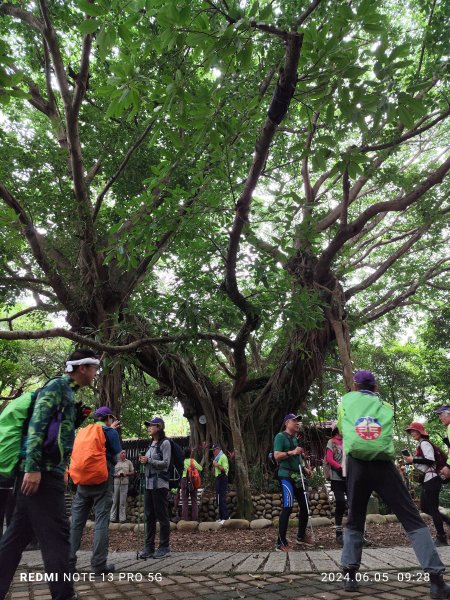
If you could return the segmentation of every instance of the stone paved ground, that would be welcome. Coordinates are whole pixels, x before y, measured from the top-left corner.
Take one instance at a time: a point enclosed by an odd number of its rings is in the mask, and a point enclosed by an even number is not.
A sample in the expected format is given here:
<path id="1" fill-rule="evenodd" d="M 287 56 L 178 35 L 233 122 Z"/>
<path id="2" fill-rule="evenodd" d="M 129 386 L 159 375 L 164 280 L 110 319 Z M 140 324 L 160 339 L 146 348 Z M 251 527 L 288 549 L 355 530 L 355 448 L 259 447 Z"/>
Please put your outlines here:
<path id="1" fill-rule="evenodd" d="M 404 547 L 364 549 L 361 573 L 361 595 L 346 594 L 339 579 L 339 561 L 340 551 L 313 551 L 282 553 L 267 553 L 193 552 L 173 553 L 171 557 L 163 560 L 137 561 L 135 552 L 111 553 L 108 559 L 116 564 L 117 572 L 101 579 L 89 572 L 89 552 L 79 552 L 77 592 L 82 600 L 138 600 L 145 598 L 157 600 L 225 600 L 248 598 L 271 600 L 285 599 L 302 600 L 312 599 L 337 600 L 348 596 L 374 600 L 399 600 L 407 598 L 428 598 L 428 588 L 411 549 Z M 50 600 L 48 585 L 34 581 L 43 574 L 40 552 L 26 552 L 7 600 Z M 450 566 L 450 547 L 438 549 L 445 564 Z"/>

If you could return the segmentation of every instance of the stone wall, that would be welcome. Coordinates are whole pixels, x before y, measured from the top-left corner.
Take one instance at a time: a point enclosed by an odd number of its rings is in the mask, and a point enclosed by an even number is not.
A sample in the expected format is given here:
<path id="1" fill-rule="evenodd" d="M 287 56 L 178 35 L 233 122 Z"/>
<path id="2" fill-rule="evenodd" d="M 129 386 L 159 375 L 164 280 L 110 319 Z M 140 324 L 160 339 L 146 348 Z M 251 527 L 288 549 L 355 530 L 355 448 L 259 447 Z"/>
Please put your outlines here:
<path id="1" fill-rule="evenodd" d="M 269 493 L 252 495 L 253 505 L 254 509 L 252 517 L 255 519 L 265 518 L 270 520 L 279 517 L 282 508 L 281 497 L 280 493 L 269 494 Z M 309 495 L 310 511 L 311 516 L 320 516 L 330 518 L 334 513 L 334 505 L 330 501 L 327 493 L 323 488 L 319 490 L 311 490 Z M 201 522 L 215 521 L 217 517 L 216 501 L 215 497 L 209 489 L 204 491 L 199 509 L 199 518 Z M 137 498 L 127 498 L 127 521 L 136 523 L 138 511 L 137 506 Z M 235 519 L 236 515 L 236 504 L 237 500 L 235 490 L 230 490 L 227 496 L 227 504 L 230 517 Z M 296 501 L 290 518 L 294 518 L 298 517 L 298 505 Z M 140 513 L 142 521 L 144 515 L 143 502 L 141 501 Z"/>

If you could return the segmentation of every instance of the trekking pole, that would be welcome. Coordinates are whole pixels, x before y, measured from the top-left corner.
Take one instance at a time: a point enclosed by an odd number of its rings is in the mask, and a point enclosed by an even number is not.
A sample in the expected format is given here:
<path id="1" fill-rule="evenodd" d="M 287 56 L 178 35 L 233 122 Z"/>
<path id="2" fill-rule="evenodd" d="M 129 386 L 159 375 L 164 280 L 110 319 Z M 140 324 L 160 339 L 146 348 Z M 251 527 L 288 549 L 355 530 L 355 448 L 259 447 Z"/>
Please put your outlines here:
<path id="1" fill-rule="evenodd" d="M 143 493 L 144 469 L 144 464 L 140 463 L 139 475 L 138 498 L 138 520 L 137 518 L 138 532 L 137 539 L 139 544 L 140 532 L 140 524 L 141 508 Z M 136 554 L 136 559 L 141 559 L 140 554 L 139 547 Z M 145 533 L 146 523 L 144 526 L 144 541 L 145 539 Z M 146 557 L 143 558 L 146 560 Z M 144 552 L 145 554 L 145 547 Z"/>
<path id="2" fill-rule="evenodd" d="M 302 457 L 299 462 L 299 469 L 302 485 L 302 486 L 304 493 L 308 516 L 308 522 L 311 530 L 311 534 L 314 540 L 314 533 L 311 521 L 311 518 L 309 505 L 307 492 L 305 484 L 305 480 L 303 475 L 301 462 L 303 461 Z"/>

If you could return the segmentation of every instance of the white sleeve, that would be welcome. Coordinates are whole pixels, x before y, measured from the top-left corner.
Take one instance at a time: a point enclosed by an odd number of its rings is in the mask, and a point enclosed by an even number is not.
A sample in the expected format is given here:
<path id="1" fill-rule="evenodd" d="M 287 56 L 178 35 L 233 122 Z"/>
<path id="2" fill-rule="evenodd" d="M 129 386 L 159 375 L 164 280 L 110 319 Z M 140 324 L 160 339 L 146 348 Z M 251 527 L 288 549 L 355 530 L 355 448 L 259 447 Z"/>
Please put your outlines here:
<path id="1" fill-rule="evenodd" d="M 423 455 L 424 458 L 428 460 L 432 460 L 434 463 L 436 459 L 433 447 L 430 442 L 426 441 L 422 441 L 420 445 Z"/>

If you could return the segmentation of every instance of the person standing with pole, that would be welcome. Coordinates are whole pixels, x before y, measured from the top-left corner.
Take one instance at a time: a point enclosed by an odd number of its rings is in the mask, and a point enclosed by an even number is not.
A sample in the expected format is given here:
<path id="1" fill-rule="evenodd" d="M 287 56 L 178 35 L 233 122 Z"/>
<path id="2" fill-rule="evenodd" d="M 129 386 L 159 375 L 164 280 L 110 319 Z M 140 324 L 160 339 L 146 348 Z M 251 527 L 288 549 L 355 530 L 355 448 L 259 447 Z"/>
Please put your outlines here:
<path id="1" fill-rule="evenodd" d="M 282 510 L 279 521 L 279 532 L 276 547 L 276 551 L 288 552 L 290 548 L 286 535 L 290 516 L 296 498 L 300 510 L 298 531 L 296 543 L 308 546 L 313 546 L 312 536 L 307 532 L 308 518 L 308 507 L 302 469 L 302 467 L 309 476 L 310 472 L 305 470 L 301 457 L 303 450 L 298 443 L 297 436 L 299 432 L 301 416 L 290 413 L 283 420 L 282 431 L 274 437 L 274 458 L 278 465 L 278 479 L 281 485 L 282 497 Z"/>

